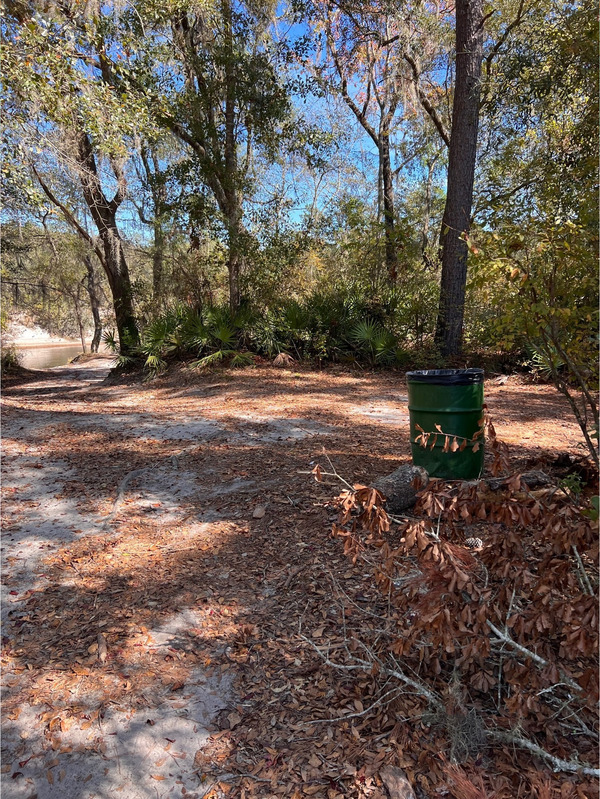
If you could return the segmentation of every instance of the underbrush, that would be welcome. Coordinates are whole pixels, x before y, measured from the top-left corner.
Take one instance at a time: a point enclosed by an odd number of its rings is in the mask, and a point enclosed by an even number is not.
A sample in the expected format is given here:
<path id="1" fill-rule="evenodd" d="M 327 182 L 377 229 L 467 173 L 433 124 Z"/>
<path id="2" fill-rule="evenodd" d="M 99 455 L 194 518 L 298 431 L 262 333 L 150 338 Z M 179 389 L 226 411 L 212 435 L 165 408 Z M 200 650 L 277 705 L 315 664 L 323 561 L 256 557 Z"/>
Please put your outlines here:
<path id="1" fill-rule="evenodd" d="M 21 367 L 20 359 L 18 352 L 14 346 L 3 346 L 0 357 L 0 374 L 4 375 L 17 372 Z"/>
<path id="2" fill-rule="evenodd" d="M 448 784 L 456 786 L 456 798 L 501 799 L 517 796 L 586 797 L 597 795 L 598 761 L 598 573 L 597 498 L 588 498 L 561 482 L 532 491 L 523 476 L 508 471 L 505 449 L 495 463 L 500 479 L 466 482 L 434 480 L 420 493 L 413 517 L 392 520 L 385 511 L 385 498 L 372 487 L 350 486 L 336 500 L 341 514 L 333 529 L 350 560 L 378 586 L 381 602 L 376 612 L 353 610 L 360 622 L 345 628 L 346 644 L 335 656 L 317 649 L 328 665 L 347 677 L 351 672 L 378 685 L 373 705 L 364 712 L 373 716 L 393 711 L 396 717 L 410 718 L 420 731 L 418 761 L 428 757 L 429 790 Z"/>
<path id="3" fill-rule="evenodd" d="M 127 367 L 141 361 L 149 374 L 158 374 L 175 360 L 191 361 L 193 367 L 204 368 L 220 364 L 235 366 L 252 365 L 255 356 L 270 358 L 280 364 L 302 361 L 314 364 L 336 363 L 373 368 L 377 367 L 406 369 L 437 368 L 445 365 L 433 344 L 432 336 L 416 332 L 406 320 L 393 294 L 383 299 L 371 299 L 356 293 L 341 293 L 316 294 L 301 301 L 292 300 L 267 309 L 243 308 L 233 314 L 227 306 L 210 306 L 198 310 L 183 306 L 173 307 L 145 326 L 138 346 L 128 348 L 129 355 L 118 357 L 119 367 Z M 519 358 L 494 353 L 483 357 L 495 371 L 513 371 Z M 119 347 L 114 333 L 106 333 L 103 340 L 117 356 Z M 480 360 L 480 354 L 466 353 L 455 365 Z"/>
<path id="4" fill-rule="evenodd" d="M 174 362 L 185 361 L 195 368 L 213 367 L 220 364 L 237 367 L 253 365 L 257 357 L 272 360 L 279 366 L 301 361 L 314 365 L 335 363 L 362 368 L 420 369 L 450 367 L 461 368 L 475 364 L 484 368 L 487 374 L 511 374 L 519 372 L 547 382 L 549 378 L 534 353 L 518 350 L 508 352 L 466 348 L 463 355 L 449 361 L 442 358 L 434 345 L 432 331 L 427 334 L 406 319 L 397 297 L 392 293 L 384 298 L 372 299 L 358 292 L 317 293 L 301 301 L 289 300 L 275 307 L 258 309 L 245 306 L 234 314 L 227 305 L 206 306 L 199 310 L 181 305 L 169 309 L 146 325 L 141 333 L 139 345 L 128 347 L 128 355 L 120 355 L 118 341 L 114 332 L 105 333 L 104 342 L 117 357 L 117 364 L 121 371 L 143 368 L 148 376 L 159 374 Z"/>

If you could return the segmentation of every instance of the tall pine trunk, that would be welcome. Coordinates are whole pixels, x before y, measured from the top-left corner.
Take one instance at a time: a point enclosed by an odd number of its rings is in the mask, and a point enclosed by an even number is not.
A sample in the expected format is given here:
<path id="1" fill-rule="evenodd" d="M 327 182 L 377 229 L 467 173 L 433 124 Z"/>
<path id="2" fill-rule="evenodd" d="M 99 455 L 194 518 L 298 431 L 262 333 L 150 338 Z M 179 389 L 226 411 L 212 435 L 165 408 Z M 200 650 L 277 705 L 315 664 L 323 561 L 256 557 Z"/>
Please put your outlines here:
<path id="1" fill-rule="evenodd" d="M 224 110 L 225 134 L 224 160 L 225 164 L 224 185 L 224 193 L 226 197 L 226 213 L 229 230 L 229 257 L 228 261 L 230 304 L 230 308 L 233 314 L 238 310 L 241 302 L 240 275 L 243 257 L 242 214 L 241 204 L 235 184 L 238 173 L 238 165 L 235 130 L 236 114 L 236 74 L 234 60 L 233 33 L 233 16 L 231 0 L 223 0 L 222 5 L 226 54 L 225 69 L 225 106 Z"/>
<path id="2" fill-rule="evenodd" d="M 442 268 L 439 309 L 435 339 L 443 355 L 452 356 L 460 353 L 462 345 L 467 274 L 468 243 L 464 240 L 469 233 L 476 159 L 479 113 L 481 69 L 483 50 L 483 0 L 456 0 L 456 75 L 453 105 L 446 202 L 441 231 Z"/>
<path id="3" fill-rule="evenodd" d="M 230 307 L 233 314 L 239 309 L 241 302 L 241 293 L 240 278 L 244 263 L 245 250 L 244 248 L 245 240 L 242 218 L 241 199 L 235 195 L 230 197 L 228 205 L 228 234 L 229 254 L 228 263 Z"/>
<path id="4" fill-rule="evenodd" d="M 230 251 L 228 265 L 229 279 L 230 308 L 233 314 L 239 309 L 241 302 L 240 277 L 241 267 L 243 260 L 243 255 L 236 248 L 232 249 L 230 245 Z"/>

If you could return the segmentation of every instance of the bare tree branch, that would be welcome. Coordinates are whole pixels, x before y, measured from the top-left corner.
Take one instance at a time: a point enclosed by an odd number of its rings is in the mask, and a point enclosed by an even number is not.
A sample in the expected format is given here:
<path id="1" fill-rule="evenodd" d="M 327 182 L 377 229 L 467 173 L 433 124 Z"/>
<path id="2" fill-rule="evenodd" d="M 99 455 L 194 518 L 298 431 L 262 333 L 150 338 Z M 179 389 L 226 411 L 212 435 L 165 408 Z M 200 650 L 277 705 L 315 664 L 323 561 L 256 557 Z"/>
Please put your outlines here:
<path id="1" fill-rule="evenodd" d="M 66 221 L 92 248 L 102 264 L 104 265 L 104 254 L 92 236 L 82 226 L 75 217 L 63 203 L 59 200 L 46 183 L 33 164 L 31 164 L 32 170 L 36 177 L 41 188 L 48 198 L 62 213 Z"/>
<path id="2" fill-rule="evenodd" d="M 575 761 L 568 761 L 557 757 L 548 752 L 535 743 L 525 738 L 517 731 L 506 732 L 497 730 L 488 730 L 487 735 L 496 740 L 506 743 L 511 743 L 519 747 L 528 751 L 546 761 L 552 764 L 555 770 L 572 773 L 577 773 L 596 777 L 600 777 L 600 769 L 590 767 L 589 765 L 580 763 Z"/>
<path id="3" fill-rule="evenodd" d="M 413 81 L 420 103 L 431 119 L 447 147 L 450 147 L 450 135 L 443 123 L 436 110 L 430 102 L 425 92 L 420 84 L 420 71 L 416 61 L 410 54 L 405 51 L 402 56 L 409 65 L 412 71 Z"/>
<path id="4" fill-rule="evenodd" d="M 506 632 L 500 630 L 489 619 L 487 623 L 492 632 L 502 641 L 510 646 L 524 656 L 530 659 L 541 667 L 545 667 L 549 665 L 548 661 L 517 642 Z M 560 677 L 566 685 L 579 693 L 583 692 L 583 688 L 563 671 L 559 670 Z"/>

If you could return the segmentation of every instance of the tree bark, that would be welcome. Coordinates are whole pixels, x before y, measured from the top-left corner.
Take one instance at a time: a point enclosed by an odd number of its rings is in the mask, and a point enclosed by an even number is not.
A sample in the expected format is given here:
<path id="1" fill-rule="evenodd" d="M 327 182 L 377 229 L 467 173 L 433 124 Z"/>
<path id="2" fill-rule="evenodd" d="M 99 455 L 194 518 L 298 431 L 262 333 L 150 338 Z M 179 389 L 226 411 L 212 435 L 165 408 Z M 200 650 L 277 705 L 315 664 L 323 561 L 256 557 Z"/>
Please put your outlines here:
<path id="1" fill-rule="evenodd" d="M 233 314 L 239 309 L 241 302 L 240 277 L 241 267 L 243 260 L 243 256 L 236 248 L 232 249 L 230 244 L 230 251 L 228 264 L 229 274 L 230 308 Z"/>
<path id="2" fill-rule="evenodd" d="M 153 296 L 153 301 L 156 307 L 160 309 L 162 301 L 163 289 L 163 272 L 165 241 L 164 231 L 160 220 L 155 220 L 153 225 L 154 233 L 154 245 L 152 255 Z"/>
<path id="3" fill-rule="evenodd" d="M 226 51 L 225 72 L 225 107 L 224 111 L 225 131 L 225 146 L 224 150 L 225 170 L 225 191 L 227 195 L 227 215 L 229 226 L 229 252 L 228 267 L 229 273 L 230 307 L 234 314 L 241 304 L 240 275 L 243 259 L 242 211 L 240 199 L 234 184 L 238 174 L 238 165 L 235 129 L 235 102 L 237 94 L 233 44 L 232 6 L 231 0 L 223 0 L 222 9 L 224 24 L 224 38 Z"/>
<path id="4" fill-rule="evenodd" d="M 86 354 L 85 331 L 84 324 L 79 304 L 80 296 L 80 285 L 78 285 L 76 290 L 73 295 L 73 300 L 75 313 L 77 321 L 82 349 L 83 354 Z"/>
<path id="5" fill-rule="evenodd" d="M 140 149 L 140 154 L 146 177 L 147 184 L 152 197 L 153 211 L 151 220 L 145 218 L 140 208 L 137 209 L 143 224 L 152 224 L 154 241 L 152 253 L 152 267 L 153 301 L 156 312 L 161 310 L 163 295 L 165 246 L 166 240 L 165 231 L 167 194 L 164 177 L 161 173 L 159 160 L 155 150 L 143 145 Z"/>
<path id="6" fill-rule="evenodd" d="M 91 345 L 91 353 L 98 353 L 103 328 L 102 327 L 100 312 L 100 301 L 96 276 L 91 256 L 86 255 L 84 260 L 87 272 L 87 282 L 86 286 L 88 293 L 94 324 L 94 333 Z"/>
<path id="7" fill-rule="evenodd" d="M 101 224 L 98 231 L 104 252 L 104 264 L 112 296 L 121 354 L 130 354 L 139 342 L 139 332 L 133 306 L 132 290 L 121 238 L 115 220 Z"/>
<path id="8" fill-rule="evenodd" d="M 229 281 L 230 308 L 233 314 L 239 309 L 241 302 L 240 276 L 244 263 L 244 229 L 242 219 L 242 211 L 240 199 L 234 196 L 230 201 L 228 209 L 228 240 L 229 250 L 228 265 Z"/>
<path id="9" fill-rule="evenodd" d="M 116 213 L 125 196 L 125 179 L 117 163 L 112 164 L 118 184 L 117 192 L 110 202 L 103 192 L 97 170 L 96 162 L 90 139 L 86 133 L 78 131 L 76 135 L 77 139 L 77 158 L 80 168 L 80 178 L 83 195 L 97 229 L 103 252 L 102 264 L 105 270 L 111 291 L 120 345 L 120 352 L 125 355 L 131 353 L 139 342 L 139 333 L 133 306 L 132 289 L 122 241 L 116 219 Z"/>
<path id="10" fill-rule="evenodd" d="M 462 345 L 467 272 L 468 245 L 464 238 L 469 234 L 476 158 L 479 115 L 481 69 L 483 52 L 483 0 L 456 0 L 456 78 L 453 104 L 446 201 L 441 233 L 442 267 L 439 309 L 435 339 L 444 357 L 460 354 Z"/>
<path id="11" fill-rule="evenodd" d="M 394 194 L 393 189 L 393 173 L 391 165 L 389 130 L 380 131 L 380 138 L 379 155 L 380 159 L 383 189 L 384 222 L 385 238 L 385 254 L 388 280 L 391 286 L 396 285 L 398 274 L 398 261 L 395 222 Z"/>

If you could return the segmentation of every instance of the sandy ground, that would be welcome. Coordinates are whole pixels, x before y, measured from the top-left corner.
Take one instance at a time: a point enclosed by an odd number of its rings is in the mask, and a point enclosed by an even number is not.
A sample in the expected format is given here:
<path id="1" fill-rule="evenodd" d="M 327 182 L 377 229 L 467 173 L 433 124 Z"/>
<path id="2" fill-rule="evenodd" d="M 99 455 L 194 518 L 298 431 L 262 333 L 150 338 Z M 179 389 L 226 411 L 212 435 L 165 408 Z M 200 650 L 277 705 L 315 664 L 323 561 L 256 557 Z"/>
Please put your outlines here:
<path id="1" fill-rule="evenodd" d="M 49 799 L 60 794 L 67 799 L 120 796 L 133 799 L 170 795 L 174 789 L 191 797 L 205 795 L 194 769 L 194 754 L 205 745 L 209 734 L 206 726 L 230 698 L 230 679 L 206 675 L 203 669 L 193 669 L 185 686 L 185 702 L 173 701 L 173 696 L 161 697 L 152 709 L 106 708 L 91 726 L 88 718 L 61 734 L 59 742 L 45 738 L 39 723 L 41 707 L 24 707 L 5 716 L 2 740 L 3 796 L 19 799 Z M 21 407 L 17 413 L 3 415 L 4 469 L 3 491 L 9 496 L 19 495 L 19 507 L 29 506 L 30 511 L 11 518 L 10 501 L 4 508 L 8 525 L 2 545 L 3 573 L 2 614 L 3 628 L 22 617 L 22 597 L 32 591 L 42 591 L 50 583 L 43 571 L 44 556 L 80 536 L 107 536 L 109 527 L 73 497 L 63 498 L 60 493 L 74 471 L 64 459 L 45 457 L 42 443 L 53 436 L 57 425 L 67 423 L 80 432 L 89 428 L 89 419 L 36 413 Z M 180 514 L 181 502 L 200 489 L 193 477 L 183 471 L 174 482 L 163 470 L 151 475 L 140 498 L 140 507 L 149 508 L 159 502 L 162 523 L 174 522 Z M 86 392 L 105 378 L 113 361 L 100 359 L 88 364 L 57 368 L 44 374 L 52 376 L 34 384 L 33 393 L 39 399 L 54 391 L 71 396 Z M 201 423 L 155 425 L 117 414 L 99 418 L 100 428 L 119 434 L 133 424 L 141 440 L 147 442 L 147 435 L 187 440 L 214 435 L 216 431 Z M 184 609 L 158 627 L 148 631 L 155 647 L 168 651 L 182 626 L 187 627 L 193 619 Z M 4 689 L 10 693 L 14 673 L 4 670 Z M 80 698 L 92 709 L 96 698 L 88 695 Z"/>
<path id="2" fill-rule="evenodd" d="M 268 368 L 203 375 L 182 371 L 177 377 L 130 385 L 104 383 L 112 361 L 100 360 L 53 369 L 32 380 L 5 388 L 3 400 L 3 463 L 2 614 L 5 651 L 2 792 L 9 799 L 113 799 L 152 799 L 225 795 L 231 786 L 230 763 L 208 769 L 201 765 L 215 744 L 216 714 L 243 712 L 243 698 L 236 694 L 236 666 L 212 667 L 227 649 L 218 636 L 205 634 L 207 650 L 188 646 L 190 631 L 213 629 L 206 613 L 227 615 L 230 574 L 248 564 L 248 585 L 238 591 L 238 635 L 244 619 L 277 613 L 274 601 L 282 585 L 266 576 L 281 554 L 260 544 L 253 551 L 243 542 L 257 530 L 266 542 L 284 513 L 301 513 L 294 546 L 301 552 L 312 550 L 310 535 L 327 530 L 327 513 L 312 492 L 307 474 L 325 450 L 346 478 L 367 482 L 409 460 L 405 383 L 399 376 Z M 563 451 L 582 453 L 579 431 L 553 388 L 529 386 L 512 377 L 506 383 L 486 386 L 487 401 L 500 436 L 512 446 L 518 461 L 532 466 Z M 151 584 L 152 551 L 179 558 L 176 569 Z M 113 573 L 106 559 L 100 571 L 89 564 L 112 546 L 120 565 Z M 205 550 L 205 560 L 186 567 L 181 552 Z M 281 553 L 286 590 L 295 573 Z"/>

